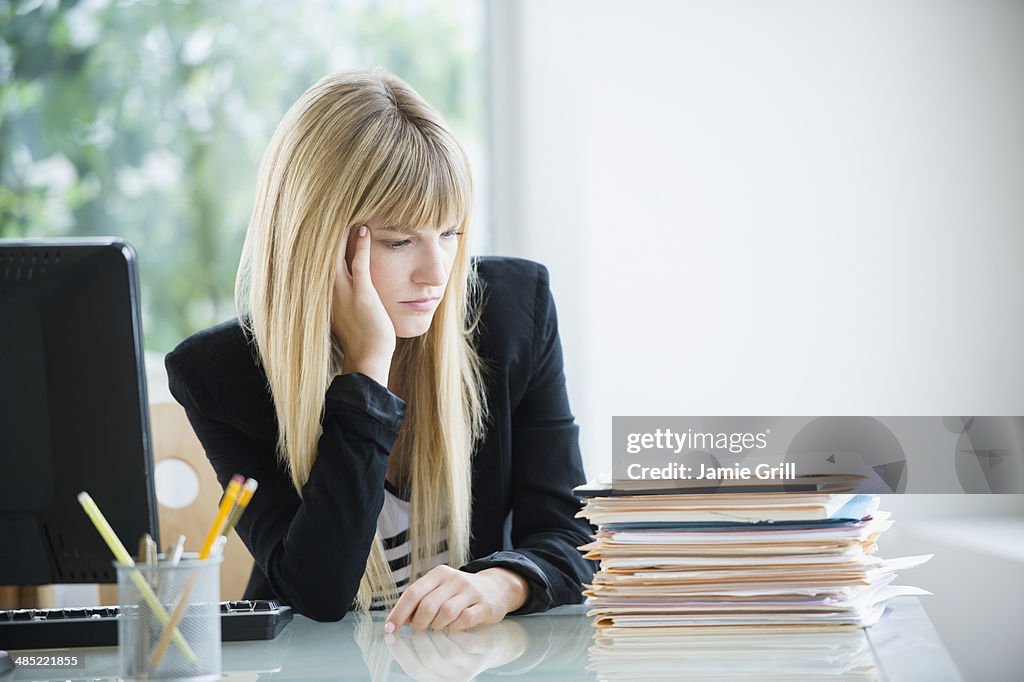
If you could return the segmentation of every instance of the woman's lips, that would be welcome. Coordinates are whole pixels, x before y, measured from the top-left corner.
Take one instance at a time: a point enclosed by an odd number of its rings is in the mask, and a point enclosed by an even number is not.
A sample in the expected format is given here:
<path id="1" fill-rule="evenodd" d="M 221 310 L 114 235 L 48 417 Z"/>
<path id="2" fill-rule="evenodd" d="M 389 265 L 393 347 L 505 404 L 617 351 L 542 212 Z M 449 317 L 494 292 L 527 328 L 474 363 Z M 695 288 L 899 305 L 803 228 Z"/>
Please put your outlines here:
<path id="1" fill-rule="evenodd" d="M 399 302 L 404 305 L 405 305 L 414 310 L 420 312 L 428 312 L 434 308 L 439 300 L 439 296 L 434 298 L 428 298 Z"/>

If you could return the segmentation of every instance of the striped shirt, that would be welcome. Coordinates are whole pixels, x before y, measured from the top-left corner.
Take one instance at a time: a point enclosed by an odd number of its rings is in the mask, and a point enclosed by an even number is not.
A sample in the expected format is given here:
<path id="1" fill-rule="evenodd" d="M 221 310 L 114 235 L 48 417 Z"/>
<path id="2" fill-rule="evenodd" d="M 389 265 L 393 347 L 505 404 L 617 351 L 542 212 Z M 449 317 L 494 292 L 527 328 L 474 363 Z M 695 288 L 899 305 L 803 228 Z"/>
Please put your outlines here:
<path id="1" fill-rule="evenodd" d="M 409 539 L 409 521 L 410 501 L 404 498 L 399 490 L 389 481 L 385 480 L 385 495 L 384 504 L 378 518 L 377 527 L 383 542 L 386 557 L 400 595 L 409 584 L 411 545 Z M 447 540 L 443 539 L 439 546 L 440 552 L 434 556 L 430 566 L 432 567 L 448 562 Z M 383 608 L 375 602 L 372 608 Z"/>

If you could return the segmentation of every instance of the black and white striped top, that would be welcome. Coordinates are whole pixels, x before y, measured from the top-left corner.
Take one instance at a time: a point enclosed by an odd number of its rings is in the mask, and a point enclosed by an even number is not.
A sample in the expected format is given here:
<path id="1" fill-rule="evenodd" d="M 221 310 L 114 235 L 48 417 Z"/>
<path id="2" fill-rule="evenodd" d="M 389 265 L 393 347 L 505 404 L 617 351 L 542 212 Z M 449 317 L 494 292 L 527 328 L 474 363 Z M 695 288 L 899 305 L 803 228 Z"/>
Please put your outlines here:
<path id="1" fill-rule="evenodd" d="M 385 495 L 384 504 L 378 518 L 377 527 L 382 539 L 386 558 L 387 559 L 400 595 L 409 584 L 411 545 L 409 539 L 409 521 L 410 501 L 390 482 L 385 479 Z M 447 540 L 443 539 L 439 546 L 440 552 L 433 557 L 431 567 L 448 562 Z M 384 608 L 375 602 L 372 608 Z"/>

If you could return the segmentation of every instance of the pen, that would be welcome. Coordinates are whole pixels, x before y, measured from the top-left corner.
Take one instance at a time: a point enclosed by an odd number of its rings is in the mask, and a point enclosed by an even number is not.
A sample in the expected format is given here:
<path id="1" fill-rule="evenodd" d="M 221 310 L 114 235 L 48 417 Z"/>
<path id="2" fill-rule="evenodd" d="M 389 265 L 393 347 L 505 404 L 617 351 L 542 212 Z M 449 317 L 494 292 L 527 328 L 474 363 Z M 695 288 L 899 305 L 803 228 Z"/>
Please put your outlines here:
<path id="1" fill-rule="evenodd" d="M 145 533 L 140 539 L 138 551 L 138 561 L 147 567 L 146 575 L 161 601 L 161 582 L 158 574 L 151 570 L 157 564 L 157 546 L 150 533 Z M 148 643 L 152 629 L 153 611 L 144 603 L 139 607 L 138 616 L 139 638 L 142 642 Z M 145 647 L 138 647 L 135 652 L 137 665 L 139 670 L 145 670 Z"/>
<path id="2" fill-rule="evenodd" d="M 176 543 L 168 548 L 165 557 L 165 562 L 167 566 L 172 567 L 177 566 L 183 554 L 185 541 L 186 539 L 184 535 L 179 535 Z M 157 588 L 157 594 L 162 603 L 167 600 L 166 594 L 168 581 L 161 579 Z"/>
<path id="3" fill-rule="evenodd" d="M 180 535 L 172 549 L 168 552 L 167 559 L 171 566 L 176 566 L 180 560 L 182 556 L 186 539 L 185 535 Z"/>
<path id="4" fill-rule="evenodd" d="M 97 506 L 88 493 L 83 491 L 78 496 L 78 500 L 101 536 L 113 553 L 117 562 L 128 568 L 135 568 L 135 563 Z M 134 570 L 129 573 L 130 578 L 135 585 L 146 604 L 155 612 L 159 621 L 166 627 L 170 620 L 169 615 L 153 592 L 149 584 L 138 570 Z M 172 636 L 175 643 L 190 662 L 194 662 L 197 658 L 175 625 Z"/>
<path id="5" fill-rule="evenodd" d="M 211 552 L 211 556 L 218 557 L 222 555 L 224 547 L 226 544 L 228 538 L 223 535 L 218 537 Z"/>

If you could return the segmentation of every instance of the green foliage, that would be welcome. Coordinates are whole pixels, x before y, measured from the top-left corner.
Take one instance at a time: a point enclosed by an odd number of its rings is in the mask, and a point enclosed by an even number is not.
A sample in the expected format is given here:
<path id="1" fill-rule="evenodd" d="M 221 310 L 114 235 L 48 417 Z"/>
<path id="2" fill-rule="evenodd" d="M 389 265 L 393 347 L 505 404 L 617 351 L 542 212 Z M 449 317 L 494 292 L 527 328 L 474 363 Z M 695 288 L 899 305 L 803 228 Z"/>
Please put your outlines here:
<path id="1" fill-rule="evenodd" d="M 481 0 L 434 2 L 212 0 L 131 2 L 127 0 L 0 0 L 0 237 L 38 237 L 72 235 L 116 235 L 127 239 L 139 250 L 147 349 L 165 352 L 191 332 L 231 316 L 234 275 L 249 216 L 259 158 L 286 108 L 320 76 L 338 69 L 382 65 L 406 80 L 443 113 L 467 147 L 479 146 L 483 136 L 481 33 L 483 29 Z"/>

